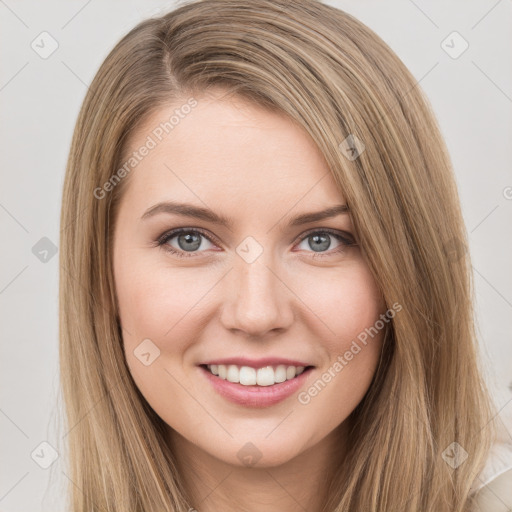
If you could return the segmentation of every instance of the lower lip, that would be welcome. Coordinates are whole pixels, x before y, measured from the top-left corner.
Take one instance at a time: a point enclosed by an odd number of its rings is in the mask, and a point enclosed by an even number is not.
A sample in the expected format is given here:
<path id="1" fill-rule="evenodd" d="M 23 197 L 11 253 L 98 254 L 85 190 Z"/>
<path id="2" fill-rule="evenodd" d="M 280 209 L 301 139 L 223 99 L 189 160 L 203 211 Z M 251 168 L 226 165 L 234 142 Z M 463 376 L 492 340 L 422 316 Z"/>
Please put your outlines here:
<path id="1" fill-rule="evenodd" d="M 299 376 L 289 380 L 269 386 L 247 386 L 237 383 L 233 383 L 214 375 L 206 368 L 199 366 L 200 370 L 206 377 L 217 392 L 230 401 L 240 405 L 251 407 L 267 407 L 278 403 L 284 400 L 299 390 L 299 388 L 303 385 L 313 369 L 312 366 L 302 372 Z"/>

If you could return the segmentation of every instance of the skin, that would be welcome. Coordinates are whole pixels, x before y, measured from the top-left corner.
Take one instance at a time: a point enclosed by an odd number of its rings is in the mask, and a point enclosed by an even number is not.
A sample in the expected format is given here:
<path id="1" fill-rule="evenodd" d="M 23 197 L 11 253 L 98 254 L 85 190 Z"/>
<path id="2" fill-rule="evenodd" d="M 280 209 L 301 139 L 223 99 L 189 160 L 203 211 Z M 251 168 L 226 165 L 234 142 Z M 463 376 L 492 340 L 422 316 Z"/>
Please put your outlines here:
<path id="1" fill-rule="evenodd" d="M 118 210 L 114 235 L 114 276 L 127 363 L 135 382 L 150 405 L 168 426 L 168 443 L 174 451 L 193 507 L 202 512 L 224 510 L 271 511 L 321 510 L 320 503 L 326 492 L 326 482 L 344 456 L 350 414 L 366 394 L 378 363 L 382 341 L 381 331 L 307 404 L 300 403 L 296 394 L 271 407 L 255 408 L 234 404 L 217 394 L 197 365 L 209 359 L 241 355 L 248 357 L 280 356 L 304 360 L 316 367 L 300 391 L 306 390 L 345 353 L 359 334 L 387 310 L 358 245 L 334 252 L 343 244 L 334 237 L 316 253 L 312 236 L 324 227 L 354 236 L 350 213 L 292 228 L 287 223 L 301 213 L 314 212 L 345 202 L 310 135 L 283 115 L 268 112 L 241 99 L 211 92 L 198 98 L 198 105 L 133 170 Z M 141 221 L 146 209 L 164 200 L 178 200 L 211 209 L 234 220 L 231 230 L 208 221 L 162 213 Z M 201 246 L 195 250 L 177 235 L 165 243 L 191 257 L 178 258 L 154 242 L 166 231 L 181 227 L 203 229 L 213 241 L 200 236 Z M 130 139 L 131 151 L 140 147 L 155 128 L 189 97 L 158 110 Z M 246 237 L 253 237 L 264 250 L 253 263 L 248 263 L 235 251 Z M 133 353 L 144 339 L 150 339 L 161 353 L 150 365 L 143 364 Z M 245 465 L 237 454 L 250 441 L 261 454 L 256 466 Z"/>

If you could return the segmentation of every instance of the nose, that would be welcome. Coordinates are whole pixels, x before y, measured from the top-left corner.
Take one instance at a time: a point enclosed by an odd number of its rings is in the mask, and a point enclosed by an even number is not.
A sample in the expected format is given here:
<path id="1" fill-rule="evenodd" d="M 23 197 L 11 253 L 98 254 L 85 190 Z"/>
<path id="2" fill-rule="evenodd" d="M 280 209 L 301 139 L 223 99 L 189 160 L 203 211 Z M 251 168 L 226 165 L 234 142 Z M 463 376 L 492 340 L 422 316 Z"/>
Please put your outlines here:
<path id="1" fill-rule="evenodd" d="M 226 297 L 223 303 L 221 321 L 226 329 L 235 332 L 243 333 L 249 337 L 260 338 L 272 331 L 283 331 L 290 327 L 294 321 L 293 300 L 293 294 L 286 282 L 286 278 L 264 251 L 256 261 L 249 263 L 242 258 L 235 258 L 234 268 L 229 272 L 228 281 L 224 284 L 227 288 Z"/>

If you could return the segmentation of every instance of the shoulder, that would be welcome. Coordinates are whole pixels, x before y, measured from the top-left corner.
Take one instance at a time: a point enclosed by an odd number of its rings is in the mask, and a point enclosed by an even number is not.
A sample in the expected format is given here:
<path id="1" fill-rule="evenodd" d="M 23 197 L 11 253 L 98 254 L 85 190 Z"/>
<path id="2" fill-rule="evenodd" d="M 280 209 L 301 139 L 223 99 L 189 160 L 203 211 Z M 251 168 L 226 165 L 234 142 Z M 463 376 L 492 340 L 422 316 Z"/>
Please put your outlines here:
<path id="1" fill-rule="evenodd" d="M 510 512 L 512 505 L 512 467 L 494 478 L 488 483 L 480 488 L 476 495 L 476 498 L 474 512 Z"/>
<path id="2" fill-rule="evenodd" d="M 508 442 L 498 442 L 492 448 L 486 465 L 478 477 L 474 490 L 475 494 L 475 507 L 474 512 L 507 512 L 512 510 L 512 443 Z"/>

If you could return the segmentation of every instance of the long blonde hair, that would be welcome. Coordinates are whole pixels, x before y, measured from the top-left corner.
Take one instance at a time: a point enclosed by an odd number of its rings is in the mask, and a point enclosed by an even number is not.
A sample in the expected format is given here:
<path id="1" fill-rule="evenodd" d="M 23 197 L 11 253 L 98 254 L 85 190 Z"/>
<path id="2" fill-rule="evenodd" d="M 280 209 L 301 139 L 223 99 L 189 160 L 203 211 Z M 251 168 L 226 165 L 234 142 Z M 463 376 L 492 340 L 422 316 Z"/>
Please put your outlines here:
<path id="1" fill-rule="evenodd" d="M 100 198 L 94 193 L 112 178 L 126 157 L 128 136 L 152 113 L 169 102 L 219 86 L 266 109 L 285 114 L 305 128 L 320 149 L 349 207 L 361 249 L 387 303 L 403 305 L 390 324 L 378 369 L 368 393 L 353 412 L 348 454 L 329 484 L 329 499 L 324 512 L 467 511 L 472 502 L 471 486 L 482 468 L 494 435 L 494 409 L 478 364 L 473 305 L 473 287 L 467 239 L 449 155 L 432 111 L 417 82 L 393 51 L 369 28 L 345 12 L 313 0 L 206 0 L 189 2 L 164 15 L 141 22 L 119 42 L 104 61 L 89 88 L 76 123 L 65 177 L 61 215 L 60 268 L 60 355 L 61 385 L 66 408 L 69 451 L 70 511 L 187 511 L 190 506 L 175 458 L 164 439 L 165 426 L 138 390 L 125 363 L 110 254 L 117 208 L 129 175 Z M 469 454 L 458 468 L 448 462 L 455 455 Z"/>

